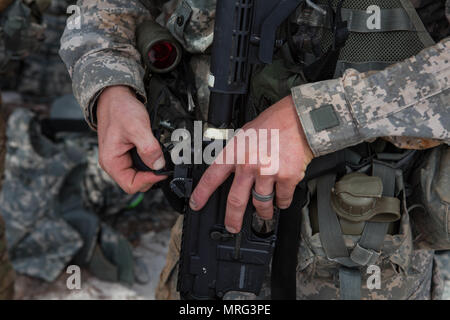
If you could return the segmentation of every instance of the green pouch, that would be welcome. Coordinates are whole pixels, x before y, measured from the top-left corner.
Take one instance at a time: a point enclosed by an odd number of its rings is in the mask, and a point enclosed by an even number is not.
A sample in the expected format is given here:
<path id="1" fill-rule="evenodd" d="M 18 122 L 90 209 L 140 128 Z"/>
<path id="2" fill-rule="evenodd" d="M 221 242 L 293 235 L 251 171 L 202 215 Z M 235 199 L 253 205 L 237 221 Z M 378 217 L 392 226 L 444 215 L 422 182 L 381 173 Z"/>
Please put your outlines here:
<path id="1" fill-rule="evenodd" d="M 354 222 L 370 221 L 373 222 L 394 222 L 400 219 L 400 200 L 394 197 L 382 196 L 383 188 L 383 184 L 380 178 L 375 176 L 370 176 L 360 173 L 352 173 L 345 176 L 334 185 L 336 186 L 332 189 L 331 202 L 333 208 L 339 217 Z"/>

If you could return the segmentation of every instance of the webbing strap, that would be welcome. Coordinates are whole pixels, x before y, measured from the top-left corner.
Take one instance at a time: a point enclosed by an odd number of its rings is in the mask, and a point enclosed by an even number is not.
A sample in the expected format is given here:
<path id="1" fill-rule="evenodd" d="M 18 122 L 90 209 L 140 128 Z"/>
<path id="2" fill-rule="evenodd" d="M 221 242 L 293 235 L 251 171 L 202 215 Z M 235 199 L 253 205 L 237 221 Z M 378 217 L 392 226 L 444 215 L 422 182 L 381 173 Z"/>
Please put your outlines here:
<path id="1" fill-rule="evenodd" d="M 385 163 L 377 160 L 373 160 L 372 175 L 381 178 L 383 185 L 383 196 L 393 197 L 395 193 L 396 170 L 392 167 Z"/>
<path id="2" fill-rule="evenodd" d="M 343 238 L 338 218 L 331 206 L 331 190 L 335 184 L 336 174 L 328 174 L 317 179 L 317 203 L 318 213 L 319 233 L 322 245 L 327 256 L 330 259 L 345 257 L 349 257 L 349 254 Z"/>
<path id="3" fill-rule="evenodd" d="M 383 245 L 384 239 L 390 223 L 370 222 L 366 222 L 363 233 L 359 242 L 353 250 L 350 256 L 353 261 L 361 265 L 367 265 L 374 264 L 380 255 L 380 251 Z M 383 196 L 393 197 L 395 193 L 395 169 L 380 161 L 374 160 L 372 168 L 372 175 L 381 178 L 383 185 Z"/>
<path id="4" fill-rule="evenodd" d="M 365 226 L 360 240 L 352 251 L 350 255 L 343 239 L 339 221 L 337 216 L 330 204 L 330 195 L 335 182 L 336 174 L 328 174 L 317 179 L 318 211 L 318 217 L 321 242 L 325 252 L 328 258 L 341 264 L 339 272 L 341 298 L 345 300 L 355 300 L 361 298 L 361 275 L 358 266 L 363 266 L 376 263 L 381 253 L 380 253 L 389 224 L 387 223 L 367 222 Z M 374 160 L 373 165 L 373 175 L 381 178 L 383 183 L 383 196 L 394 196 L 395 190 L 395 169 L 384 163 Z"/>
<path id="5" fill-rule="evenodd" d="M 361 275 L 359 269 L 352 268 L 340 267 L 339 271 L 340 289 L 340 295 L 342 300 L 361 300 Z"/>
<path id="6" fill-rule="evenodd" d="M 365 226 L 360 240 L 352 251 L 350 256 L 351 260 L 360 265 L 370 265 L 376 263 L 381 253 L 379 252 L 383 244 L 384 240 L 386 234 L 388 229 L 389 223 L 367 222 Z"/>
<path id="7" fill-rule="evenodd" d="M 406 11 L 402 8 L 398 8 L 380 9 L 379 16 L 374 18 L 378 18 L 380 23 L 379 28 L 369 28 L 368 23 L 369 18 L 376 14 L 375 12 L 371 13 L 367 13 L 366 11 L 343 8 L 341 11 L 343 20 L 348 22 L 348 27 L 349 31 L 354 32 L 366 33 L 369 32 L 379 32 L 402 31 L 415 31 L 415 27 Z"/>
<path id="8" fill-rule="evenodd" d="M 435 43 L 434 41 L 428 32 L 417 12 L 410 0 L 400 0 L 400 2 L 414 25 L 415 29 L 419 38 L 424 46 L 427 47 L 434 45 Z"/>

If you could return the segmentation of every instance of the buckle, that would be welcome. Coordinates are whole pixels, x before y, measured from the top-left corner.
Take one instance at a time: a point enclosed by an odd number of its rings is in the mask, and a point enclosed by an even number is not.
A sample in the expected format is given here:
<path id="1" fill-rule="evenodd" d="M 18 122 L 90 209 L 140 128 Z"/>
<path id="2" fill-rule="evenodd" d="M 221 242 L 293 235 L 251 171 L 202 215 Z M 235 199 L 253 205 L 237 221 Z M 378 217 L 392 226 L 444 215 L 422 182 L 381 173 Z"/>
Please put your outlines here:
<path id="1" fill-rule="evenodd" d="M 381 255 L 381 253 L 371 249 L 368 249 L 364 248 L 357 243 L 355 247 L 352 251 L 350 257 L 351 260 L 360 265 L 363 266 L 375 264 L 378 259 Z"/>

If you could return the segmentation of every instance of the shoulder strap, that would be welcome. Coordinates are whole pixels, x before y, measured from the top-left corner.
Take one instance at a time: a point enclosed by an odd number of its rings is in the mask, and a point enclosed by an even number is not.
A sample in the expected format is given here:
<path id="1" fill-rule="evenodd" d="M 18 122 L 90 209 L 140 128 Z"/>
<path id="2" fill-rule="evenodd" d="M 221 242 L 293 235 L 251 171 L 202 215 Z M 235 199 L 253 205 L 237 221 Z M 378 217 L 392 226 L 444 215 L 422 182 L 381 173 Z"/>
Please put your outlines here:
<path id="1" fill-rule="evenodd" d="M 425 27 L 416 10 L 411 2 L 411 0 L 400 0 L 401 3 L 403 7 L 407 13 L 415 28 L 417 32 L 419 38 L 424 46 L 427 47 L 434 45 L 435 43 Z"/>

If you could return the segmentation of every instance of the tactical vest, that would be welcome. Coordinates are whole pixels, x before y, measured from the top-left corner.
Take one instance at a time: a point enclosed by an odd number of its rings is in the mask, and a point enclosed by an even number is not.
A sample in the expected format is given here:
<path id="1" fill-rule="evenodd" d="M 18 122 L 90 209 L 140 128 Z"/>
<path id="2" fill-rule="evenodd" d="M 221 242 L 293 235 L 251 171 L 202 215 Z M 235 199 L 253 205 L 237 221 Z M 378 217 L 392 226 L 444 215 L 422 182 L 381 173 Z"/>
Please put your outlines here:
<path id="1" fill-rule="evenodd" d="M 406 248 L 397 246 L 395 251 L 389 244 L 385 249 L 384 244 L 400 234 L 411 234 L 408 215 L 406 183 L 411 168 L 420 156 L 420 152 L 414 151 L 405 152 L 379 141 L 375 144 L 364 143 L 356 148 L 349 148 L 330 158 L 337 162 L 335 170 L 309 182 L 306 187 L 307 201 L 302 210 L 301 252 L 299 258 L 300 269 L 305 268 L 314 259 L 318 269 L 329 270 L 326 266 L 331 264 L 339 272 L 333 276 L 339 281 L 335 284 L 342 299 L 361 299 L 363 270 L 372 266 L 381 265 Z M 434 43 L 421 18 L 409 0 L 378 0 L 373 1 L 339 0 L 318 0 L 313 8 L 304 2 L 281 30 L 280 35 L 287 34 L 287 42 L 279 52 L 274 64 L 256 71 L 252 88 L 254 107 L 266 108 L 289 93 L 291 87 L 304 83 L 340 77 L 346 69 L 352 68 L 362 72 L 382 69 L 394 63 L 407 59 Z M 400 299 L 408 297 L 419 276 L 406 281 L 391 298 Z M 294 298 L 279 290 L 287 288 L 272 279 L 272 298 Z M 284 270 L 280 263 L 275 262 L 276 273 L 272 269 L 272 278 L 280 282 L 289 280 L 278 275 Z M 425 8 L 424 20 L 429 22 L 431 1 L 420 1 L 416 4 Z M 444 19 L 444 1 L 431 4 L 440 14 L 436 20 Z M 323 289 L 318 298 L 325 298 Z M 279 236 L 283 238 L 283 230 L 279 230 Z M 300 298 L 309 298 L 300 292 Z M 280 85 L 280 74 L 283 81 Z"/>
<path id="2" fill-rule="evenodd" d="M 325 14 L 313 9 L 304 2 L 279 29 L 278 37 L 286 42 L 275 55 L 273 64 L 259 68 L 254 72 L 251 90 L 255 109 L 259 112 L 288 95 L 292 87 L 306 83 L 340 77 L 347 68 L 352 68 L 362 72 L 373 70 L 380 70 L 392 64 L 413 56 L 423 49 L 432 45 L 449 34 L 449 27 L 445 15 L 445 1 L 415 1 L 417 11 L 409 0 L 382 0 L 372 1 L 332 0 L 330 7 L 327 0 L 316 0 L 317 4 Z M 321 65 L 319 61 L 327 55 L 334 55 L 331 63 Z M 340 21 L 345 22 L 337 30 L 338 38 L 333 36 L 334 29 Z M 342 9 L 335 11 L 340 2 Z M 305 74 L 309 68 L 311 75 Z M 332 51 L 334 44 L 337 50 Z"/>
<path id="3" fill-rule="evenodd" d="M 340 12 L 341 20 L 345 22 L 348 32 L 348 36 L 339 54 L 334 77 L 340 77 L 346 68 L 353 68 L 361 72 L 372 70 L 380 70 L 396 62 L 404 60 L 416 54 L 421 50 L 435 43 L 427 31 L 418 14 L 409 0 L 369 1 L 334 0 L 332 7 L 327 6 L 327 1 L 321 0 L 316 3 L 323 7 L 327 14 L 323 15 L 316 10 L 309 8 L 301 10 L 295 21 L 299 26 L 297 34 L 293 35 L 294 48 L 305 51 L 304 58 L 306 66 L 316 59 L 315 53 L 324 54 L 333 43 L 332 21 L 338 19 L 338 15 L 334 13 L 334 20 L 329 17 L 333 15 L 331 11 L 336 9 L 338 3 L 342 2 L 342 8 Z M 307 36 L 301 36 L 298 32 L 302 32 L 306 30 Z M 315 42 L 316 37 L 321 42 Z M 310 41 L 310 48 L 306 47 Z"/>

